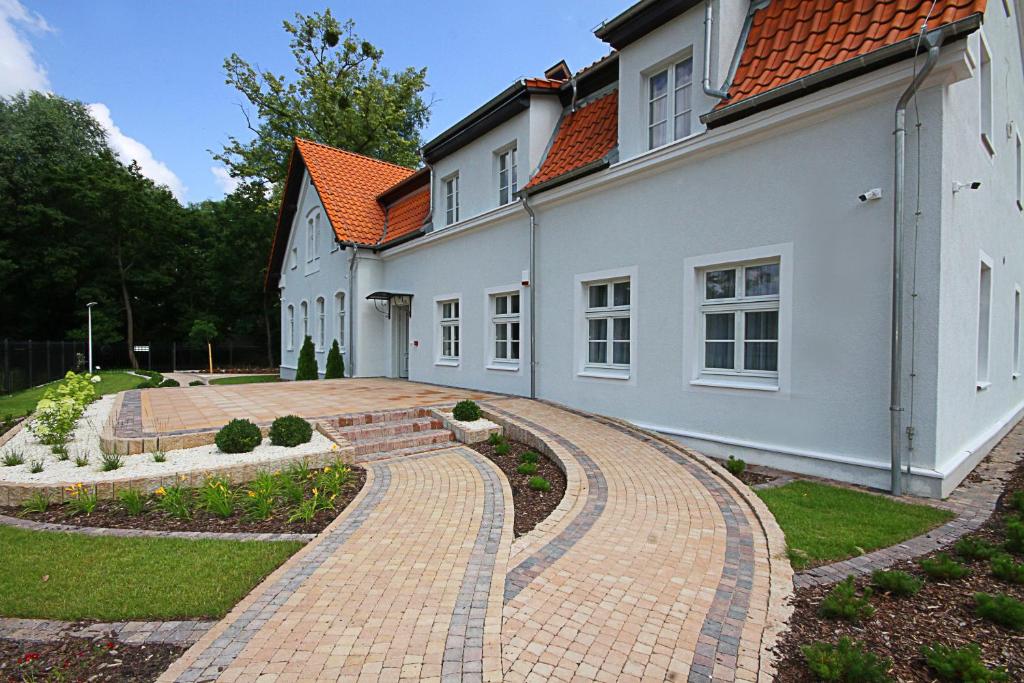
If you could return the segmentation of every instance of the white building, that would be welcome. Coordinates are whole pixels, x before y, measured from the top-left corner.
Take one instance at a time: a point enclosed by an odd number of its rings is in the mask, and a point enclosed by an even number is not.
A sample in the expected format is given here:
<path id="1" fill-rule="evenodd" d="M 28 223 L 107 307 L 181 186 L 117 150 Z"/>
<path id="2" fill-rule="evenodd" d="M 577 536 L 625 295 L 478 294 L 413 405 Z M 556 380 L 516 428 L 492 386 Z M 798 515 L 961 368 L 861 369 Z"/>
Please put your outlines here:
<path id="1" fill-rule="evenodd" d="M 296 144 L 267 281 L 281 287 L 283 377 L 293 377 L 303 333 L 313 336 L 321 371 L 332 339 L 344 347 L 347 375 L 391 377 L 547 399 L 657 429 L 705 452 L 888 489 L 895 456 L 906 489 L 920 495 L 945 496 L 1022 415 L 1021 290 L 1024 285 L 1024 63 L 1021 3 L 1003 0 L 939 0 L 921 32 L 932 0 L 880 0 L 863 16 L 854 0 L 642 0 L 595 32 L 613 48 L 609 56 L 573 75 L 560 63 L 541 78 L 519 81 L 424 146 L 425 167 L 416 172 L 300 140 Z M 899 100 L 907 99 L 905 143 L 893 134 Z M 905 173 L 897 174 L 893 151 L 905 150 Z M 893 236 L 903 236 L 897 265 Z M 894 306 L 894 271 L 901 286 Z"/>

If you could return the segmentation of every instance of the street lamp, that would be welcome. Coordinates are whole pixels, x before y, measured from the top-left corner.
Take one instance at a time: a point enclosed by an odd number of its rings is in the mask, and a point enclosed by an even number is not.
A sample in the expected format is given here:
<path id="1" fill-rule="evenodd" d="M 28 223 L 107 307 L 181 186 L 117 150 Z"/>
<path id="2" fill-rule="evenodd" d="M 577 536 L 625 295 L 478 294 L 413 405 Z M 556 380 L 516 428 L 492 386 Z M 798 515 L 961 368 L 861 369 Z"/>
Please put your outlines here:
<path id="1" fill-rule="evenodd" d="M 93 369 L 93 349 L 92 332 L 91 311 L 93 306 L 97 305 L 97 302 L 89 302 L 87 305 L 88 327 L 88 373 L 92 375 Z"/>

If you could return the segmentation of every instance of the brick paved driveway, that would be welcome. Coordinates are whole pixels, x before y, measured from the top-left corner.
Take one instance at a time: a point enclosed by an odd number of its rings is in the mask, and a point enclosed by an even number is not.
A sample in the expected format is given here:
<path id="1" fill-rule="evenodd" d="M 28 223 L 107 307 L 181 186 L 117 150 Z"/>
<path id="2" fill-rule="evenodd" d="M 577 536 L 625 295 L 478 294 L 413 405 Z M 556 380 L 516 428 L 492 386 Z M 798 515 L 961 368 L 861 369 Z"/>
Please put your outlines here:
<path id="1" fill-rule="evenodd" d="M 505 479 L 491 463 L 464 447 L 372 463 L 364 492 L 329 529 L 272 575 L 170 668 L 161 681 L 256 681 L 350 680 L 511 681 L 771 680 L 773 669 L 769 647 L 788 615 L 783 603 L 793 584 L 781 532 L 758 499 L 702 457 L 618 423 L 527 400 L 493 398 L 486 407 L 520 436 L 542 440 L 566 466 L 569 489 L 559 509 L 533 532 L 513 541 L 511 496 Z"/>

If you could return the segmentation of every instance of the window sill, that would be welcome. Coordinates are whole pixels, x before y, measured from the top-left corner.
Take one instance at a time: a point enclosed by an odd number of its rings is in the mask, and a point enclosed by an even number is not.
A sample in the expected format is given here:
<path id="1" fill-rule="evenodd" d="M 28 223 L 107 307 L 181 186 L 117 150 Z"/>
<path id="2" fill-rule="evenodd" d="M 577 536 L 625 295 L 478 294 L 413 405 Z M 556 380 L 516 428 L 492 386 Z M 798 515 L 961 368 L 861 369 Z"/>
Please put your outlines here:
<path id="1" fill-rule="evenodd" d="M 518 372 L 520 368 L 518 364 L 503 364 L 499 362 L 493 362 L 485 366 L 487 370 L 490 370 L 506 372 Z"/>
<path id="2" fill-rule="evenodd" d="M 991 385 L 991 381 L 980 381 L 976 383 L 976 391 L 984 391 L 988 389 Z"/>
<path id="3" fill-rule="evenodd" d="M 577 376 L 582 377 L 619 380 L 630 380 L 630 371 L 626 368 L 608 368 L 586 367 L 577 373 Z"/>
<path id="4" fill-rule="evenodd" d="M 720 378 L 703 376 L 690 381 L 691 386 L 737 389 L 774 392 L 779 392 L 779 387 L 778 383 L 775 379 L 754 378 Z"/>
<path id="5" fill-rule="evenodd" d="M 983 145 L 990 156 L 995 156 L 996 150 L 994 145 L 990 137 L 987 133 L 982 133 L 981 138 Z"/>
<path id="6" fill-rule="evenodd" d="M 435 366 L 450 367 L 458 367 L 460 364 L 460 360 L 456 359 L 440 359 L 435 362 Z"/>

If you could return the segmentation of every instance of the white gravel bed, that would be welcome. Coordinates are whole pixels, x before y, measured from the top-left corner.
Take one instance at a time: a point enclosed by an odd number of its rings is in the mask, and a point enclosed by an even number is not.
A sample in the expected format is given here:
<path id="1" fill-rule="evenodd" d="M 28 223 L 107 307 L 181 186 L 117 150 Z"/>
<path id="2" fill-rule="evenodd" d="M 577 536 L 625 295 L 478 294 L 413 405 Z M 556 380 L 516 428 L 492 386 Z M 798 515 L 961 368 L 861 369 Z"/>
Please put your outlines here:
<path id="1" fill-rule="evenodd" d="M 68 450 L 71 457 L 66 461 L 58 460 L 49 447 L 39 443 L 26 424 L 0 451 L 0 458 L 8 452 L 19 452 L 25 457 L 25 463 L 17 466 L 0 466 L 0 483 L 66 484 L 118 480 L 211 470 L 227 466 L 273 461 L 291 456 L 322 454 L 337 449 L 337 445 L 314 429 L 310 442 L 294 447 L 272 446 L 267 438 L 252 452 L 235 454 L 222 453 L 214 444 L 192 448 L 166 451 L 166 462 L 154 462 L 152 453 L 123 456 L 124 467 L 106 472 L 101 471 L 100 431 L 109 416 L 114 403 L 114 395 L 102 397 L 88 406 L 77 426 Z M 39 474 L 30 472 L 31 462 L 42 460 L 44 468 Z M 89 464 L 82 467 L 75 466 L 75 457 L 84 454 L 89 458 Z"/>

